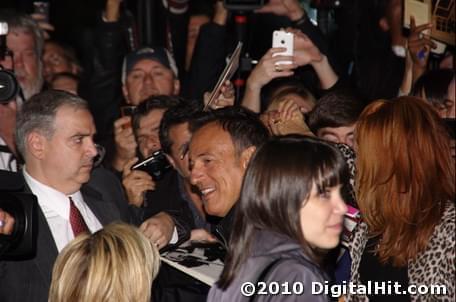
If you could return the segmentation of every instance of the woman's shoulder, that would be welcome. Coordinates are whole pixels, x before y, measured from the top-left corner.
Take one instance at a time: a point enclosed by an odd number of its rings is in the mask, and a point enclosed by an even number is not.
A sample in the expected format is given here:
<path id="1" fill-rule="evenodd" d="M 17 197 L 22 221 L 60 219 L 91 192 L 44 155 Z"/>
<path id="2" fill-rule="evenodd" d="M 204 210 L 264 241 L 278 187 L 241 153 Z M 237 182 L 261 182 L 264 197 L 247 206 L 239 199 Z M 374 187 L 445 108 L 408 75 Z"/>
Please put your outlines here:
<path id="1" fill-rule="evenodd" d="M 436 226 L 425 250 L 418 254 L 416 259 L 409 262 L 408 273 L 410 282 L 417 284 L 441 284 L 445 285 L 449 297 L 453 297 L 455 292 L 455 285 L 454 281 L 456 256 L 455 253 L 455 206 L 453 202 L 448 202 L 439 224 Z"/>
<path id="2" fill-rule="evenodd" d="M 456 213 L 456 209 L 454 201 L 447 201 L 444 212 L 442 217 L 441 224 L 446 226 L 448 226 L 446 225 L 453 226 L 453 229 L 455 225 Z"/>
<path id="3" fill-rule="evenodd" d="M 456 211 L 454 202 L 448 200 L 445 206 L 445 209 L 439 223 L 435 227 L 433 234 L 430 240 L 430 248 L 435 244 L 441 245 L 442 241 L 447 243 L 444 245 L 448 245 L 448 241 L 455 242 L 455 238 L 453 234 L 455 233 L 456 225 Z"/>
<path id="4" fill-rule="evenodd" d="M 315 263 L 303 257 L 297 258 L 296 257 L 290 258 L 285 257 L 278 260 L 277 264 L 271 271 L 268 275 L 267 280 L 272 281 L 287 281 L 292 282 L 297 281 L 302 282 L 305 284 L 310 284 L 313 282 L 323 282 L 327 279 L 322 269 Z"/>

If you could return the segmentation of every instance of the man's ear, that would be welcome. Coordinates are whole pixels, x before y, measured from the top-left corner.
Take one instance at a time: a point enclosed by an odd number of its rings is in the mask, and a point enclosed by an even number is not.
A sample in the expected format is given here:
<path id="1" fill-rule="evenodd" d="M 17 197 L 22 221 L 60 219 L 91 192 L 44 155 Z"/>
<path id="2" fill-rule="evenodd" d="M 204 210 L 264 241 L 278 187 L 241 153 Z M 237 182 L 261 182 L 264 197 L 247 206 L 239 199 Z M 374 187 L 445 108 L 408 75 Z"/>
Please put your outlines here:
<path id="1" fill-rule="evenodd" d="M 125 101 L 127 104 L 131 104 L 130 100 L 129 99 L 129 95 L 128 90 L 125 84 L 122 85 L 122 90 Z"/>
<path id="2" fill-rule="evenodd" d="M 175 95 L 179 95 L 180 91 L 180 81 L 177 79 L 175 79 L 173 83 L 173 94 Z"/>
<path id="3" fill-rule="evenodd" d="M 172 157 L 165 153 L 164 153 L 166 157 L 169 162 L 173 167 L 175 169 L 176 169 L 176 165 L 175 162 Z"/>
<path id="4" fill-rule="evenodd" d="M 256 150 L 256 148 L 255 146 L 251 146 L 242 151 L 240 161 L 241 159 L 241 165 L 244 171 L 247 167 L 250 160 L 252 156 Z"/>
<path id="5" fill-rule="evenodd" d="M 388 21 L 386 17 L 382 17 L 379 21 L 379 24 L 378 24 L 380 28 L 383 32 L 386 32 L 390 30 L 390 27 Z"/>
<path id="6" fill-rule="evenodd" d="M 38 132 L 34 131 L 29 134 L 26 138 L 26 148 L 30 154 L 34 157 L 38 159 L 43 159 L 45 155 L 46 144 L 47 140 L 45 136 Z"/>

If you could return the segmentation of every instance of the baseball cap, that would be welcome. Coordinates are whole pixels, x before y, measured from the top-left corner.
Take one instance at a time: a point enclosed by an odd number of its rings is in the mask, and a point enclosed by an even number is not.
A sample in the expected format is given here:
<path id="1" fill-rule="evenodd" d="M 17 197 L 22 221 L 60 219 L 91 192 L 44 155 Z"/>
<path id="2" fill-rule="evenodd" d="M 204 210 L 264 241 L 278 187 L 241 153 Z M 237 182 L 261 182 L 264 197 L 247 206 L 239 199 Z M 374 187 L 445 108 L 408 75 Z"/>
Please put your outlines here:
<path id="1" fill-rule="evenodd" d="M 128 74 L 132 69 L 137 62 L 141 60 L 146 59 L 153 60 L 158 62 L 165 66 L 166 68 L 171 69 L 176 77 L 178 76 L 178 72 L 177 67 L 175 61 L 170 52 L 166 49 L 162 47 L 158 47 L 152 48 L 148 47 L 144 47 L 137 50 L 126 55 L 123 62 L 122 73 L 122 83 L 125 83 L 126 78 Z"/>

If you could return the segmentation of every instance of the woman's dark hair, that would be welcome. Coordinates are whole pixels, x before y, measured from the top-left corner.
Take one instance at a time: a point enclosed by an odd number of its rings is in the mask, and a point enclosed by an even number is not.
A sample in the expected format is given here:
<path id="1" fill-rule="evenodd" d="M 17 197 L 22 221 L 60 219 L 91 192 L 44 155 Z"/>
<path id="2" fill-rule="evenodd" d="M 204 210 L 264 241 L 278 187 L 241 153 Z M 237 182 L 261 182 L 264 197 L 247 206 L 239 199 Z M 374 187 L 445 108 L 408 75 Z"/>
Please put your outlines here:
<path id="1" fill-rule="evenodd" d="M 300 210 L 309 197 L 314 183 L 319 192 L 324 192 L 327 188 L 348 183 L 349 174 L 346 163 L 338 149 L 328 143 L 316 138 L 297 135 L 289 135 L 271 139 L 258 149 L 249 164 L 243 182 L 240 198 L 237 206 L 233 229 L 224 268 L 218 286 L 225 289 L 230 285 L 240 267 L 250 255 L 250 243 L 257 230 L 266 230 L 282 234 L 300 243 L 305 254 L 317 263 L 320 263 L 318 252 L 307 243 L 303 236 L 300 220 Z"/>
<path id="2" fill-rule="evenodd" d="M 450 69 L 438 69 L 434 70 L 431 70 L 425 73 L 416 81 L 412 90 L 411 95 L 419 97 L 424 99 L 431 103 L 435 107 L 439 108 L 445 105 L 446 100 L 448 91 L 448 87 L 455 75 L 454 71 Z"/>

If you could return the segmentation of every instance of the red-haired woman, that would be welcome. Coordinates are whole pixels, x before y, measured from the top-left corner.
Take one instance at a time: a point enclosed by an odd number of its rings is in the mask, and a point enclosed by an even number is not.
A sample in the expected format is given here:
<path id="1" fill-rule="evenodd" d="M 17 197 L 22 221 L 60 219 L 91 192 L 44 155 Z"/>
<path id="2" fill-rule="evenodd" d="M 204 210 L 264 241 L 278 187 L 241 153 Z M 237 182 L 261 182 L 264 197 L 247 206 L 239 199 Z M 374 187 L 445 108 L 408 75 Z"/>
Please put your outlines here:
<path id="1" fill-rule="evenodd" d="M 414 97 L 401 97 L 390 101 L 380 100 L 371 104 L 363 111 L 356 129 L 357 159 L 357 170 L 356 183 L 357 199 L 364 222 L 357 226 L 350 249 L 352 259 L 351 280 L 354 284 L 367 286 L 370 282 L 383 281 L 386 295 L 364 294 L 359 295 L 347 294 L 347 301 L 428 301 L 432 300 L 447 301 L 455 301 L 455 168 L 450 152 L 449 139 L 437 113 L 427 102 Z M 446 293 L 438 295 L 431 294 L 431 285 L 444 285 Z M 395 292 L 395 282 L 401 286 L 400 292 L 407 291 L 407 287 L 411 286 L 411 292 L 399 295 Z M 426 285 L 429 293 L 424 294 Z M 391 288 L 391 296 L 387 293 Z"/>

